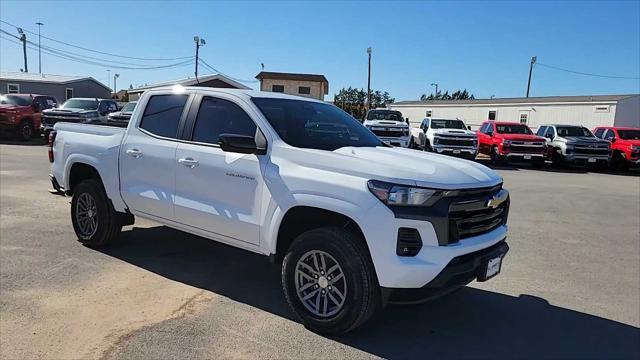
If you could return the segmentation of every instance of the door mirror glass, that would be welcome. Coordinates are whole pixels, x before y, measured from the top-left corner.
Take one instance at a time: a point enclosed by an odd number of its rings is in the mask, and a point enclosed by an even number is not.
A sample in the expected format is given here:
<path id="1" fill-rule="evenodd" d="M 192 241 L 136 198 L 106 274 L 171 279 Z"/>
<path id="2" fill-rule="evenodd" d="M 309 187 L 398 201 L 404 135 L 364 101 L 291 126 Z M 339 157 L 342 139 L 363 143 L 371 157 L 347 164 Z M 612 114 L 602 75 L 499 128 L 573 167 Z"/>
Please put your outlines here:
<path id="1" fill-rule="evenodd" d="M 471 131 L 471 126 L 467 126 L 467 129 Z"/>
<path id="2" fill-rule="evenodd" d="M 266 147 L 263 145 L 259 146 L 256 142 L 255 137 L 251 136 L 235 134 L 219 134 L 219 144 L 222 150 L 226 152 L 232 152 L 248 154 L 262 154 L 266 153 Z"/>

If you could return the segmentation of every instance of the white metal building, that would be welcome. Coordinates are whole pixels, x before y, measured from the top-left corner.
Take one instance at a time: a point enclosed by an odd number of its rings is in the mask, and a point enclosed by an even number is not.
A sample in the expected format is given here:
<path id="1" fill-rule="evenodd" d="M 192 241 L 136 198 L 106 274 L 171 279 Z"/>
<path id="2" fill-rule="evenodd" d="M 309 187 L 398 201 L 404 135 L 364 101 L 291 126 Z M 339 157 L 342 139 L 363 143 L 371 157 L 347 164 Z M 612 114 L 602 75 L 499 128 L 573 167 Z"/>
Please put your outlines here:
<path id="1" fill-rule="evenodd" d="M 417 126 L 425 117 L 444 118 L 460 118 L 475 129 L 484 121 L 489 120 L 518 122 L 525 123 L 535 130 L 539 126 L 546 123 L 561 124 L 579 124 L 591 129 L 597 126 L 619 126 L 640 127 L 640 94 L 628 95 L 570 96 L 480 99 L 470 100 L 416 101 L 403 101 L 388 105 L 389 109 L 397 110 L 410 120 L 412 126 Z"/>

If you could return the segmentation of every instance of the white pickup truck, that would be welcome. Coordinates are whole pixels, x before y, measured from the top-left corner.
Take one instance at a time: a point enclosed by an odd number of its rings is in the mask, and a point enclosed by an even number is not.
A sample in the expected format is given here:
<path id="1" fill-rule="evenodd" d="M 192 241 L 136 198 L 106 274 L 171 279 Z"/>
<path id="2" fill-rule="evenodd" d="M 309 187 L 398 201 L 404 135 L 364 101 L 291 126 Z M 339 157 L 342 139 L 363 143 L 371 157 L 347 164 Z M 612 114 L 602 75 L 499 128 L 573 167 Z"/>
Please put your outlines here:
<path id="1" fill-rule="evenodd" d="M 60 193 L 71 197 L 71 218 L 78 240 L 88 246 L 104 246 L 116 240 L 123 226 L 133 224 L 135 216 L 151 219 L 167 226 L 270 257 L 274 263 L 282 266 L 282 286 L 288 304 L 305 326 L 320 333 L 340 334 L 358 327 L 388 303 L 414 303 L 437 297 L 475 280 L 484 281 L 498 274 L 508 247 L 506 243 L 509 194 L 502 186 L 502 178 L 481 164 L 386 145 L 351 116 L 334 106 L 320 101 L 274 93 L 229 89 L 174 87 L 149 90 L 142 95 L 126 129 L 88 124 L 57 123 L 50 139 L 51 181 Z"/>
<path id="2" fill-rule="evenodd" d="M 419 127 L 411 128 L 411 135 L 410 148 L 421 149 L 428 151 L 465 158 L 471 160 L 475 159 L 478 151 L 478 141 L 476 133 L 470 130 L 461 119 L 444 119 L 424 118 Z"/>
<path id="3" fill-rule="evenodd" d="M 368 111 L 362 124 L 369 129 L 385 143 L 392 146 L 401 147 L 405 148 L 409 146 L 410 137 L 408 120 L 404 120 L 402 113 L 398 111 L 386 109 L 374 109 Z"/>

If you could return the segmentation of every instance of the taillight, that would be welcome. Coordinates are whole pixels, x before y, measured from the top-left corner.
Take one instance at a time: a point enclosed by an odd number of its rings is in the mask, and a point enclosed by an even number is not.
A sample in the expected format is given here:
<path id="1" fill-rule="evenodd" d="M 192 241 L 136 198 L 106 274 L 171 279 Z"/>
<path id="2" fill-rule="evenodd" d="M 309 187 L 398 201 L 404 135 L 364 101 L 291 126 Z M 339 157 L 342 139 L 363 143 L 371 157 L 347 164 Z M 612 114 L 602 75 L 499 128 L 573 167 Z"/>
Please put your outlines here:
<path id="1" fill-rule="evenodd" d="M 53 145 L 54 144 L 57 133 L 56 131 L 51 131 L 48 138 L 48 155 L 50 163 L 54 163 Z"/>

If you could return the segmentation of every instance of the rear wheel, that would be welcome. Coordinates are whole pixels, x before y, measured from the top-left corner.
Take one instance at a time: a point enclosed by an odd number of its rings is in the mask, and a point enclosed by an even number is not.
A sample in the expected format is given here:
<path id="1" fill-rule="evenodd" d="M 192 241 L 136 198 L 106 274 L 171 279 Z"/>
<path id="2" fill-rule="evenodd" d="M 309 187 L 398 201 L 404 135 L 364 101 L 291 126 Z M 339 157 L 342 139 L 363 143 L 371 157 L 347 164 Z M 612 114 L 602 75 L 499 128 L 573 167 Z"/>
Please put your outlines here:
<path id="1" fill-rule="evenodd" d="M 87 179 L 78 184 L 74 190 L 71 206 L 71 213 L 74 230 L 80 242 L 91 247 L 97 247 L 109 244 L 116 240 L 120 233 L 122 226 L 118 214 L 114 209 L 107 197 L 101 182 L 95 179 Z"/>
<path id="2" fill-rule="evenodd" d="M 282 283 L 286 299 L 291 309 L 306 327 L 313 331 L 326 334 L 341 334 L 354 329 L 369 319 L 375 312 L 380 302 L 379 287 L 367 250 L 356 235 L 342 228 L 320 228 L 303 233 L 291 245 L 284 259 L 282 270 Z"/>
<path id="3" fill-rule="evenodd" d="M 553 166 L 558 168 L 563 167 L 566 165 L 563 155 L 560 153 L 558 149 L 553 149 L 551 158 L 552 164 Z"/>
<path id="4" fill-rule="evenodd" d="M 34 132 L 33 127 L 30 121 L 26 120 L 23 120 L 20 124 L 19 128 L 18 129 L 18 134 L 21 140 L 24 141 L 29 141 L 32 137 Z"/>

